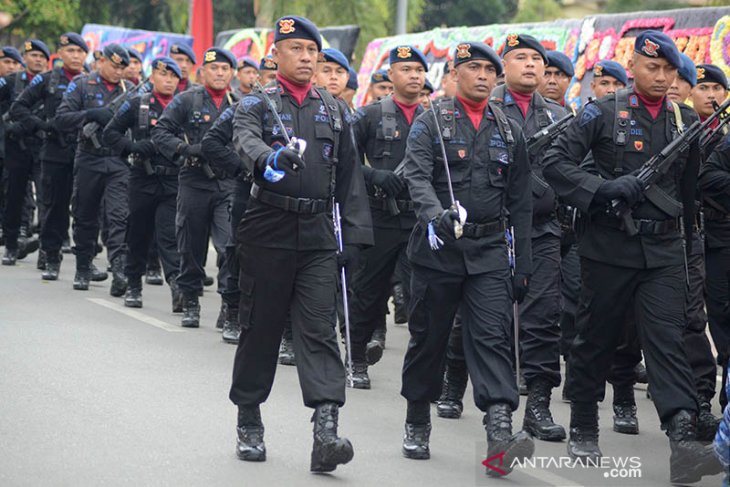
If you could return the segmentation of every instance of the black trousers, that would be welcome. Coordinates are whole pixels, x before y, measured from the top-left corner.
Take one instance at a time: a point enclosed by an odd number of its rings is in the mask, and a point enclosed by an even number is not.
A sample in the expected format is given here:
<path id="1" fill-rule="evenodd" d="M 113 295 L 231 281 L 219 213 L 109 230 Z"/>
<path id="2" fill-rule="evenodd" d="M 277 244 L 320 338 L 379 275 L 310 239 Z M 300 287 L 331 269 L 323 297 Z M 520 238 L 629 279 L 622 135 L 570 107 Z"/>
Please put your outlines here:
<path id="1" fill-rule="evenodd" d="M 70 220 L 70 205 L 73 188 L 73 165 L 42 161 L 41 166 L 42 193 L 44 212 L 41 228 L 40 237 L 41 248 L 46 252 L 48 262 L 59 263 L 61 250 L 64 241 L 68 236 Z"/>
<path id="2" fill-rule="evenodd" d="M 580 260 L 577 253 L 577 246 L 572 240 L 567 243 L 561 243 L 561 259 L 560 263 L 561 293 L 562 301 L 560 321 L 560 331 L 561 335 L 560 344 L 560 351 L 563 356 L 567 357 L 569 353 L 570 345 L 575 337 L 576 332 L 575 327 L 575 317 L 581 285 L 580 278 Z"/>
<path id="3" fill-rule="evenodd" d="M 352 295 L 350 305 L 351 338 L 353 343 L 366 344 L 370 339 L 374 330 L 384 323 L 387 310 L 387 303 L 390 297 L 392 288 L 391 281 L 397 263 L 406 249 L 410 232 L 402 229 L 374 228 L 374 246 L 362 251 L 360 266 L 351 279 L 352 285 Z M 406 259 L 403 265 L 403 275 L 410 281 L 410 265 Z M 407 304 L 410 296 L 406 285 L 405 298 Z"/>
<path id="4" fill-rule="evenodd" d="M 210 235 L 217 254 L 218 276 L 218 292 L 225 295 L 229 280 L 228 269 L 223 263 L 225 256 L 225 249 L 231 234 L 230 216 L 231 193 L 199 189 L 181 184 L 178 191 L 176 221 L 176 234 L 178 251 L 180 255 L 180 271 L 176 282 L 185 296 L 197 296 L 203 289 L 205 257 L 208 251 L 208 235 Z"/>
<path id="5" fill-rule="evenodd" d="M 28 190 L 31 182 L 34 186 L 38 197 L 39 213 L 39 222 L 43 212 L 41 204 L 42 193 L 41 188 L 41 178 L 40 163 L 29 150 L 27 153 L 14 155 L 5 162 L 5 214 L 2 222 L 6 248 L 17 249 L 21 224 L 25 223 L 30 232 L 29 222 L 33 219 L 23 218 L 23 214 L 28 212 Z M 32 216 L 32 205 L 30 213 Z"/>
<path id="6" fill-rule="evenodd" d="M 455 315 L 459 309 L 462 320 L 463 346 L 466 363 L 473 386 L 475 403 L 480 410 L 485 411 L 491 404 L 508 403 L 514 411 L 518 406 L 519 398 L 513 369 L 512 342 L 512 301 L 511 280 L 508 268 L 476 275 L 453 275 L 414 264 L 412 269 L 410 319 L 408 325 L 411 336 L 403 365 L 401 394 L 409 401 L 436 401 L 441 394 L 443 373 L 448 341 Z"/>
<path id="7" fill-rule="evenodd" d="M 135 184 L 130 184 L 129 195 L 129 214 L 127 238 L 128 253 L 125 271 L 126 275 L 131 282 L 139 281 L 146 271 L 151 243 L 156 243 L 155 247 L 158 251 L 165 277 L 168 283 L 175 278 L 179 271 L 180 263 L 175 232 L 176 194 L 172 193 L 165 193 L 159 186 L 156 192 L 142 191 L 137 188 Z"/>
<path id="8" fill-rule="evenodd" d="M 129 170 L 125 168 L 108 172 L 101 172 L 90 169 L 93 164 L 86 161 L 80 165 L 78 161 L 74 167 L 74 180 L 72 200 L 74 250 L 77 261 L 77 269 L 84 269 L 88 267 L 96 253 L 100 226 L 100 217 L 104 220 L 107 231 L 105 242 L 109 259 L 112 261 L 126 253 L 126 236 L 128 213 L 128 192 Z M 103 204 L 103 214 L 100 215 L 100 208 Z"/>
<path id="9" fill-rule="evenodd" d="M 520 350 L 521 368 L 528 386 L 533 379 L 543 379 L 556 388 L 561 383 L 560 364 L 560 330 L 559 325 L 561 300 L 560 289 L 560 238 L 552 235 L 544 235 L 532 240 L 533 273 L 530 279 L 528 294 L 520 306 Z"/>
<path id="10" fill-rule="evenodd" d="M 706 279 L 706 302 L 709 326 L 713 341 L 720 356 L 719 364 L 727 364 L 728 359 L 727 352 L 730 347 L 730 311 L 728 304 L 730 289 L 730 281 L 728 277 L 730 273 L 730 246 L 720 248 L 707 248 L 705 257 Z"/>
<path id="11" fill-rule="evenodd" d="M 225 248 L 225 265 L 228 270 L 228 281 L 226 287 L 226 293 L 221 297 L 229 306 L 238 307 L 240 299 L 240 293 L 238 282 L 240 265 L 236 249 L 237 243 L 237 227 L 246 209 L 247 204 L 250 197 L 251 183 L 237 178 L 232 198 L 230 217 L 230 232 L 229 239 Z"/>
<path id="12" fill-rule="evenodd" d="M 256 406 L 266 401 L 272 386 L 277 365 L 278 351 L 287 314 L 291 313 L 293 344 L 297 359 L 296 363 L 305 406 L 313 408 L 324 402 L 333 402 L 343 406 L 345 399 L 345 372 L 337 342 L 335 326 L 335 294 L 337 267 L 335 251 L 298 251 L 257 247 L 247 243 L 239 245 L 238 249 L 241 266 L 240 280 L 241 298 L 239 315 L 242 331 L 235 358 L 230 398 L 235 405 Z"/>
<path id="13" fill-rule="evenodd" d="M 600 385 L 604 383 L 611 368 L 616 348 L 624 337 L 627 312 L 633 307 L 638 336 L 643 349 L 655 407 L 663 423 L 680 410 L 698 411 L 698 403 L 692 376 L 684 346 L 683 331 L 685 326 L 686 296 L 685 272 L 682 264 L 653 269 L 630 269 L 582 258 L 581 263 L 582 287 L 577 314 L 578 334 L 572 345 L 569 358 L 570 373 L 566 385 L 568 398 L 572 401 L 601 401 L 603 397 Z"/>

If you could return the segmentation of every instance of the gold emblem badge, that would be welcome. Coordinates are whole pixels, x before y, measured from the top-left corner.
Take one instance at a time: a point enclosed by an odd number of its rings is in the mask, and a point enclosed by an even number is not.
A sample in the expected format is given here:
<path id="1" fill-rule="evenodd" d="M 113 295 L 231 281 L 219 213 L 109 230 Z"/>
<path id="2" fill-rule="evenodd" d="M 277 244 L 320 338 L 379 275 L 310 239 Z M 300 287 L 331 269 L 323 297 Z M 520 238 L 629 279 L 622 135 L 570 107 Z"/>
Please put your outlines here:
<path id="1" fill-rule="evenodd" d="M 206 62 L 212 62 L 216 61 L 216 52 L 214 51 L 208 51 L 205 53 L 204 60 Z"/>
<path id="2" fill-rule="evenodd" d="M 603 76 L 603 66 L 601 65 L 595 65 L 593 71 L 594 76 L 597 77 Z"/>
<path id="3" fill-rule="evenodd" d="M 69 36 L 63 35 L 60 38 L 60 43 L 62 46 L 66 46 L 70 44 L 70 41 L 68 37 Z"/>
<path id="4" fill-rule="evenodd" d="M 179 46 L 177 44 L 173 44 L 171 47 L 171 48 L 170 52 L 175 54 L 179 54 L 180 52 Z"/>
<path id="5" fill-rule="evenodd" d="M 412 50 L 410 46 L 403 46 L 401 47 L 397 47 L 397 57 L 401 59 L 407 59 L 411 58 L 412 54 Z"/>
<path id="6" fill-rule="evenodd" d="M 295 26 L 295 19 L 283 19 L 279 21 L 279 34 L 291 34 L 296 30 L 294 24 Z"/>
<path id="7" fill-rule="evenodd" d="M 704 79 L 705 77 L 705 68 L 701 67 L 697 67 L 697 79 L 700 80 Z"/>
<path id="8" fill-rule="evenodd" d="M 635 141 L 634 142 L 634 146 L 637 151 L 642 151 L 644 146 L 644 145 L 643 141 L 637 140 Z"/>
<path id="9" fill-rule="evenodd" d="M 507 45 L 510 47 L 514 47 L 518 45 L 519 45 L 519 41 L 518 36 L 517 34 L 511 34 L 507 36 Z"/>
<path id="10" fill-rule="evenodd" d="M 380 82 L 384 79 L 382 74 L 381 73 L 377 73 L 373 75 L 373 80 L 377 82 Z"/>
<path id="11" fill-rule="evenodd" d="M 26 51 L 31 51 L 33 48 L 32 42 L 30 41 L 26 41 L 24 45 L 25 52 Z"/>
<path id="12" fill-rule="evenodd" d="M 265 69 L 266 68 L 272 70 L 278 69 L 276 64 L 272 59 L 268 58 L 266 58 L 264 62 Z"/>
<path id="13" fill-rule="evenodd" d="M 122 58 L 119 54 L 113 52 L 110 58 L 113 63 L 117 64 L 121 64 L 123 63 L 123 59 Z"/>
<path id="14" fill-rule="evenodd" d="M 653 57 L 658 57 L 658 52 L 660 45 L 654 42 L 649 39 L 645 39 L 644 45 L 641 50 L 648 56 Z"/>
<path id="15" fill-rule="evenodd" d="M 164 70 L 163 71 L 167 69 L 167 65 L 165 62 L 161 61 L 157 61 L 156 65 L 156 69 L 160 70 Z"/>
<path id="16" fill-rule="evenodd" d="M 469 58 L 471 57 L 470 48 L 470 44 L 464 43 L 457 45 L 457 52 L 456 57 L 460 59 L 464 59 Z"/>

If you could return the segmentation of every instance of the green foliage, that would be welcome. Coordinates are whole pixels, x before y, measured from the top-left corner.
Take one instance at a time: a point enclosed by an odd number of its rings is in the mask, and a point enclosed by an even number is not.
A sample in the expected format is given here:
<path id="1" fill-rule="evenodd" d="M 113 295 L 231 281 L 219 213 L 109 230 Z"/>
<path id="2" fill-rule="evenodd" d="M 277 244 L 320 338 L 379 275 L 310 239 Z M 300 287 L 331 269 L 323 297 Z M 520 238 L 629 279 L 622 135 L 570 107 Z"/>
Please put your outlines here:
<path id="1" fill-rule="evenodd" d="M 0 30 L 0 34 L 6 39 L 13 37 L 21 40 L 32 37 L 39 38 L 48 44 L 52 50 L 55 46 L 58 35 L 66 30 L 68 25 L 78 25 L 79 19 L 77 12 L 79 7 L 79 0 L 0 0 L 0 10 L 9 13 L 13 18 L 9 25 Z"/>
<path id="2" fill-rule="evenodd" d="M 556 0 L 520 0 L 518 11 L 511 22 L 518 23 L 536 22 L 547 21 L 557 19 L 562 17 L 562 11 L 560 6 Z"/>
<path id="3" fill-rule="evenodd" d="M 419 30 L 428 30 L 439 27 L 476 26 L 508 22 L 514 15 L 517 10 L 517 0 L 430 0 L 425 2 L 420 22 Z"/>
<path id="4" fill-rule="evenodd" d="M 604 9 L 604 13 L 616 13 L 649 10 L 665 10 L 681 8 L 685 8 L 688 6 L 686 2 L 667 0 L 644 0 L 640 2 L 633 0 L 608 0 Z"/>

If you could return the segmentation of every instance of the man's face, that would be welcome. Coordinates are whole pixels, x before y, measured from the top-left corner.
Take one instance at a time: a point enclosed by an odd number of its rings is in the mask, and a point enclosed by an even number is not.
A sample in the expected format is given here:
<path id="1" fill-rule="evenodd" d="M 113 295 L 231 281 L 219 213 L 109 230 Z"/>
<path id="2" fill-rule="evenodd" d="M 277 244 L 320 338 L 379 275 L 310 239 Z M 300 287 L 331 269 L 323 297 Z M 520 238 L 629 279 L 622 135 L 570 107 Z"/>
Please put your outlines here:
<path id="1" fill-rule="evenodd" d="M 314 41 L 306 39 L 286 39 L 276 43 L 272 51 L 273 60 L 278 66 L 279 72 L 285 77 L 299 84 L 304 85 L 308 83 L 312 78 L 314 74 L 317 62 L 319 50 L 317 45 Z"/>
<path id="2" fill-rule="evenodd" d="M 260 83 L 264 86 L 270 82 L 275 80 L 277 71 L 271 70 L 262 70 L 259 74 L 260 79 Z"/>
<path id="3" fill-rule="evenodd" d="M 332 62 L 319 62 L 316 69 L 315 84 L 326 89 L 329 93 L 335 97 L 339 97 L 345 89 L 349 78 L 349 74 L 347 70 L 339 64 Z"/>
<path id="4" fill-rule="evenodd" d="M 114 63 L 105 57 L 101 57 L 96 64 L 101 77 L 110 83 L 115 84 L 119 83 L 123 76 L 126 66 Z"/>
<path id="5" fill-rule="evenodd" d="M 154 69 L 150 76 L 150 80 L 153 85 L 155 91 L 161 94 L 161 95 L 170 96 L 174 94 L 180 80 L 174 73 L 166 69 Z"/>
<path id="6" fill-rule="evenodd" d="M 665 96 L 677 77 L 677 68 L 669 63 L 665 58 L 651 58 L 635 53 L 633 57 L 629 62 L 629 70 L 633 73 L 634 79 L 634 87 L 637 92 L 651 99 L 659 99 Z"/>
<path id="7" fill-rule="evenodd" d="M 422 89 L 419 95 L 419 102 L 423 107 L 425 109 L 429 109 L 431 104 L 431 92 L 426 89 Z"/>
<path id="8" fill-rule="evenodd" d="M 140 75 L 142 70 L 142 63 L 138 60 L 136 58 L 130 57 L 130 63 L 127 67 L 124 72 L 124 78 L 128 80 L 134 81 L 138 81 L 140 79 Z"/>
<path id="9" fill-rule="evenodd" d="M 600 98 L 609 94 L 615 93 L 616 91 L 625 87 L 623 83 L 614 77 L 603 75 L 605 76 L 596 77 L 592 80 L 590 86 L 593 93 L 596 98 Z"/>
<path id="10" fill-rule="evenodd" d="M 667 97 L 673 101 L 678 102 L 685 102 L 690 95 L 692 88 L 691 84 L 677 75 L 674 81 L 669 88 L 667 93 Z"/>
<path id="11" fill-rule="evenodd" d="M 544 97 L 559 102 L 563 102 L 571 79 L 567 74 L 555 67 L 546 67 L 542 82 L 539 89 L 539 93 Z"/>
<path id="12" fill-rule="evenodd" d="M 545 70 L 545 65 L 544 60 L 538 52 L 532 49 L 526 48 L 512 50 L 507 53 L 503 59 L 505 82 L 508 88 L 521 93 L 530 94 L 537 90 L 542 80 Z"/>
<path id="13" fill-rule="evenodd" d="M 258 77 L 258 70 L 250 66 L 244 65 L 245 66 L 237 71 L 237 77 L 239 82 L 240 90 L 244 93 L 250 93 L 252 88 L 256 81 Z"/>
<path id="14" fill-rule="evenodd" d="M 0 59 L 0 76 L 4 76 L 20 71 L 22 68 L 22 64 L 8 57 L 3 57 L 5 58 Z"/>
<path id="15" fill-rule="evenodd" d="M 489 61 L 481 59 L 478 60 L 468 61 L 458 65 L 454 70 L 457 87 L 457 94 L 462 97 L 476 102 L 480 102 L 488 98 L 496 82 L 497 72 L 495 66 Z"/>
<path id="16" fill-rule="evenodd" d="M 454 72 L 452 67 L 450 71 L 443 76 L 442 81 L 442 88 L 444 96 L 451 97 L 455 96 L 456 92 L 456 85 Z"/>
<path id="17" fill-rule="evenodd" d="M 42 52 L 38 51 L 31 51 L 23 54 L 24 61 L 29 72 L 35 74 L 40 73 L 46 70 L 48 65 L 48 60 Z"/>
<path id="18" fill-rule="evenodd" d="M 690 97 L 695 111 L 701 116 L 706 117 L 710 115 L 715 111 L 714 107 L 714 103 L 721 104 L 727 97 L 728 92 L 721 84 L 713 82 L 698 83 L 691 91 Z"/>
<path id="19" fill-rule="evenodd" d="M 370 84 L 369 89 L 371 102 L 379 100 L 385 97 L 390 95 L 394 91 L 394 87 L 393 83 L 387 81 L 383 81 L 376 84 Z"/>
<path id="20" fill-rule="evenodd" d="M 201 68 L 200 71 L 202 82 L 205 86 L 215 90 L 222 90 L 228 87 L 233 76 L 233 70 L 230 64 L 226 62 L 216 62 L 205 63 Z"/>
<path id="21" fill-rule="evenodd" d="M 394 93 L 403 95 L 408 98 L 417 98 L 424 86 L 425 82 L 425 75 L 426 71 L 423 65 L 419 62 L 400 62 L 391 66 L 388 72 L 388 76 L 393 85 Z"/>
<path id="22" fill-rule="evenodd" d="M 183 79 L 188 79 L 192 71 L 194 66 L 191 60 L 186 54 L 170 54 L 170 57 L 179 65 Z"/>
<path id="23" fill-rule="evenodd" d="M 83 49 L 75 45 L 70 45 L 59 48 L 58 52 L 65 68 L 70 72 L 79 72 L 83 69 L 83 65 L 86 54 Z"/>

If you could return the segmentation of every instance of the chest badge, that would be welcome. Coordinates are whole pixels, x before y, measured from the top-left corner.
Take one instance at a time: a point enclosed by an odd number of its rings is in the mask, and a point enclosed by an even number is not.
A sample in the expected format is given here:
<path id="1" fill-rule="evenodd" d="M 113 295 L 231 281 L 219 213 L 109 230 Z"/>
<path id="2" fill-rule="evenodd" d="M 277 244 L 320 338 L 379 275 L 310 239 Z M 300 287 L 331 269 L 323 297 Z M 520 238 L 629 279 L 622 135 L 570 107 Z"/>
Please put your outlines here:
<path id="1" fill-rule="evenodd" d="M 634 146 L 637 151 L 643 151 L 644 146 L 644 142 L 640 140 L 635 140 L 634 142 Z"/>
<path id="2" fill-rule="evenodd" d="M 466 156 L 466 150 L 464 149 L 459 149 L 457 152 L 458 156 L 462 159 L 464 159 Z"/>
<path id="3" fill-rule="evenodd" d="M 205 122 L 209 122 L 211 118 L 212 117 L 208 114 L 204 114 L 206 115 L 203 115 L 203 119 Z"/>

